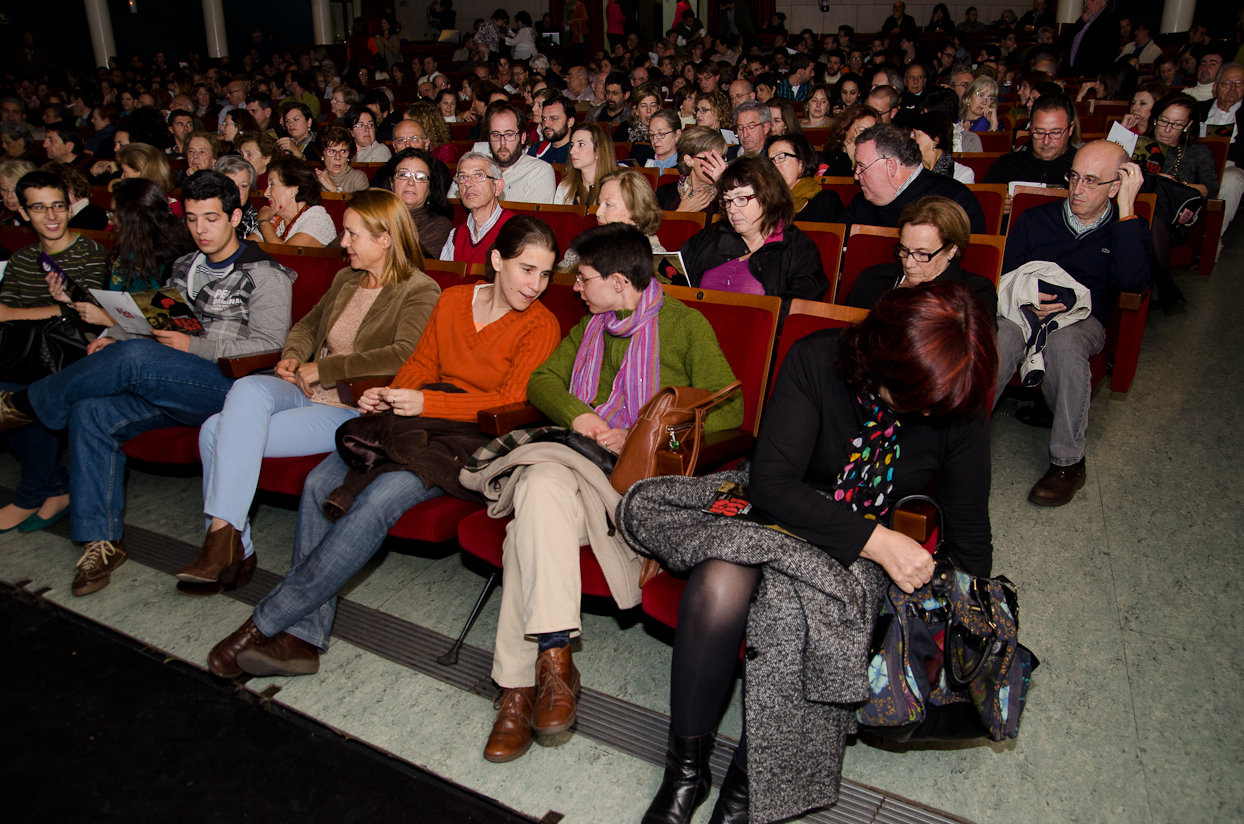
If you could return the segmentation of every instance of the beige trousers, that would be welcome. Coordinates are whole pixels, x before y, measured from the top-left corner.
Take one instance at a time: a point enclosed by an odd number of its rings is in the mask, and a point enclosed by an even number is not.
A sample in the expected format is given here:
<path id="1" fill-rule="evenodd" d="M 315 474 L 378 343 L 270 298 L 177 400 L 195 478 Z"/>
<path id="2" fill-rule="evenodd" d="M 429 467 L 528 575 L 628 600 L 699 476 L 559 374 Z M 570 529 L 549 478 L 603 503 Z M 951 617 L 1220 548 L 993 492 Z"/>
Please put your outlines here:
<path id="1" fill-rule="evenodd" d="M 568 630 L 576 636 L 580 628 L 581 577 L 579 561 L 580 547 L 588 543 L 585 514 L 576 476 L 569 468 L 556 464 L 536 464 L 526 468 L 517 485 L 514 497 L 514 519 L 508 524 L 503 549 L 502 599 L 494 652 L 492 677 L 501 688 L 534 687 L 538 645 L 531 635 Z"/>

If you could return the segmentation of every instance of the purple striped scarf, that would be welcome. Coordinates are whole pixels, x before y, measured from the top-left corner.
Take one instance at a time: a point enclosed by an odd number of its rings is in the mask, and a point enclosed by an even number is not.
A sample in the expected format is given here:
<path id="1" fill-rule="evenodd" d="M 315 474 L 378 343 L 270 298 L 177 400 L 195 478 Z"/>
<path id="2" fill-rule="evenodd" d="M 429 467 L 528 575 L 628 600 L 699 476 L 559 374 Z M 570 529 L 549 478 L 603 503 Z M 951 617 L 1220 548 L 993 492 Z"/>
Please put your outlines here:
<path id="1" fill-rule="evenodd" d="M 663 304 L 664 294 L 659 282 L 654 277 L 642 293 L 636 310 L 627 317 L 618 318 L 614 311 L 595 315 L 589 320 L 575 359 L 570 387 L 571 394 L 590 405 L 597 395 L 604 350 L 604 332 L 631 339 L 609 397 L 596 411 L 613 428 L 629 428 L 634 424 L 640 409 L 660 389 L 659 335 L 657 317 Z"/>

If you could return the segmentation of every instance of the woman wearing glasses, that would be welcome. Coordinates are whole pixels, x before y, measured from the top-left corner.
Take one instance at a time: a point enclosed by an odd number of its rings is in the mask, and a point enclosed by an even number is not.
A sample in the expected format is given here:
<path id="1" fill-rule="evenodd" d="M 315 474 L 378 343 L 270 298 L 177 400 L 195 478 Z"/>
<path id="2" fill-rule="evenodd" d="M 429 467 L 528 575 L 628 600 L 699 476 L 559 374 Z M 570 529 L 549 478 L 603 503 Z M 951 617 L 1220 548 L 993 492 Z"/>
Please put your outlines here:
<path id="1" fill-rule="evenodd" d="M 841 218 L 844 208 L 839 195 L 831 189 L 823 189 L 816 180 L 821 160 L 806 136 L 800 133 L 791 135 L 771 135 L 767 140 L 763 151 L 778 171 L 790 191 L 796 220 L 811 222 L 838 222 Z"/>
<path id="2" fill-rule="evenodd" d="M 630 114 L 626 122 L 622 123 L 614 130 L 612 138 L 614 142 L 630 142 L 634 144 L 647 144 L 649 140 L 649 132 L 651 119 L 663 106 L 663 95 L 659 87 L 650 83 L 643 83 L 632 92 L 630 99 Z"/>
<path id="3" fill-rule="evenodd" d="M 618 170 L 613 144 L 608 134 L 600 125 L 594 123 L 576 127 L 571 133 L 567 163 L 562 182 L 558 186 L 553 200 L 554 204 L 594 206 L 599 202 L 598 179 Z"/>
<path id="4" fill-rule="evenodd" d="M 720 132 L 702 127 L 696 126 L 684 129 L 677 143 L 678 162 L 677 167 L 682 174 L 677 181 L 660 185 L 656 191 L 657 200 L 663 211 L 704 212 L 709 222 L 719 211 L 716 181 L 727 165 L 724 156 L 726 144 Z"/>
<path id="5" fill-rule="evenodd" d="M 375 118 L 370 110 L 362 106 L 356 106 L 349 113 L 346 120 L 346 126 L 350 129 L 354 139 L 356 149 L 355 162 L 385 162 L 391 157 L 391 153 L 387 146 L 377 140 L 376 123 Z"/>
<path id="6" fill-rule="evenodd" d="M 1195 141 L 1200 129 L 1198 103 L 1186 93 L 1174 93 L 1163 98 L 1154 105 L 1148 129 L 1153 138 L 1142 138 L 1138 143 L 1135 156 L 1146 157 L 1143 166 L 1146 176 L 1159 175 L 1191 187 L 1207 200 L 1216 197 L 1219 187 L 1216 163 L 1208 146 Z M 1165 311 L 1187 305 L 1183 293 L 1173 281 L 1170 270 L 1170 251 L 1172 244 L 1183 243 L 1196 216 L 1190 210 L 1184 210 L 1178 215 L 1155 214 L 1151 224 L 1151 259 L 1152 277 L 1159 294 L 1157 306 Z"/>
<path id="7" fill-rule="evenodd" d="M 718 182 L 724 216 L 688 240 L 680 250 L 692 287 L 759 295 L 774 295 L 783 298 L 783 313 L 793 298 L 819 300 L 830 285 L 826 279 L 819 251 L 811 239 L 793 224 L 794 208 L 789 188 L 769 159 L 743 157 L 726 167 Z"/>
<path id="8" fill-rule="evenodd" d="M 998 120 L 997 105 L 998 85 L 996 80 L 987 76 L 981 76 L 972 81 L 964 93 L 960 106 L 960 117 L 966 125 L 968 130 L 974 132 L 998 130 Z"/>
<path id="9" fill-rule="evenodd" d="M 372 180 L 372 187 L 392 190 L 408 207 L 416 231 L 417 239 L 425 257 L 437 259 L 452 229 L 453 210 L 447 201 L 445 187 L 440 175 L 431 172 L 437 161 L 426 151 L 421 149 L 405 149 L 393 156 L 390 162 L 380 169 Z"/>
<path id="10" fill-rule="evenodd" d="M 387 319 L 387 333 L 418 323 L 422 334 L 403 337 L 401 350 L 412 353 L 402 362 L 396 345 L 362 354 L 364 374 L 396 373 L 390 385 L 365 391 L 357 409 L 320 412 L 328 426 L 292 444 L 305 451 L 304 441 L 316 438 L 318 450 L 333 452 L 308 476 L 302 496 L 291 571 L 264 599 L 240 629 L 215 646 L 208 659 L 213 672 L 224 677 L 252 674 L 306 675 L 318 671 L 319 655 L 327 648 L 334 617 L 336 592 L 374 556 L 389 530 L 408 509 L 444 494 L 471 495 L 457 483 L 462 463 L 488 439 L 478 431 L 479 411 L 524 400 L 530 375 L 555 349 L 560 334 L 557 319 L 538 299 L 547 286 L 559 248 L 551 228 L 531 218 L 519 215 L 504 226 L 488 252 L 488 283 L 453 286 L 435 302 L 436 284 L 409 265 L 409 279 L 420 284 L 409 289 L 427 294 L 414 311 L 376 296 L 368 313 Z M 352 425 L 366 425 L 364 437 L 387 455 L 381 466 L 358 477 L 333 448 L 335 426 L 328 418 L 339 413 L 355 418 L 359 411 L 367 414 Z M 387 223 L 376 227 L 402 245 L 404 254 L 418 256 L 405 206 L 391 193 L 372 189 L 355 197 L 384 198 Z M 235 501 L 222 528 L 227 537 L 208 536 L 209 543 L 226 546 L 215 557 L 237 561 L 243 552 L 234 518 L 244 522 L 244 502 Z M 259 431 L 249 419 L 231 434 L 249 439 L 248 457 L 274 442 L 291 440 L 275 426 Z M 326 318 L 322 316 L 297 343 L 286 344 L 304 359 L 325 339 Z M 297 402 L 292 414 L 305 413 L 312 403 L 295 390 L 304 382 L 278 391 Z M 236 486 L 251 490 L 260 465 L 250 456 L 250 472 L 245 485 L 228 469 Z M 364 228 L 350 243 L 353 258 L 374 236 Z M 215 461 L 219 465 L 225 448 L 222 422 Z M 230 414 L 231 393 L 220 418 Z M 384 367 L 369 361 L 382 357 Z"/>
<path id="11" fill-rule="evenodd" d="M 639 165 L 658 168 L 663 172 L 677 167 L 679 155 L 677 149 L 678 142 L 682 134 L 682 123 L 675 109 L 662 109 L 654 114 L 649 123 L 649 143 L 632 148 L 630 159 Z"/>
<path id="12" fill-rule="evenodd" d="M 600 178 L 600 201 L 596 216 L 597 224 L 624 223 L 635 226 L 649 239 L 653 254 L 666 253 L 657 235 L 662 221 L 662 212 L 651 187 L 643 174 L 632 169 L 620 169 Z M 570 247 L 557 267 L 558 271 L 576 271 L 579 261 L 574 249 Z"/>
<path id="13" fill-rule="evenodd" d="M 845 300 L 846 305 L 869 309 L 891 289 L 907 288 L 930 282 L 954 282 L 963 284 L 981 301 L 991 319 L 996 316 L 997 296 L 995 284 L 988 279 L 966 271 L 960 265 L 959 260 L 967 248 L 970 237 L 970 223 L 963 208 L 948 198 L 934 196 L 924 198 L 905 208 L 900 219 L 898 242 L 894 248 L 895 262 L 875 265 L 862 272 Z"/>
<path id="14" fill-rule="evenodd" d="M 696 119 L 696 125 L 720 132 L 727 145 L 736 145 L 740 142 L 735 132 L 725 126 L 733 122 L 733 109 L 725 95 L 719 92 L 706 92 L 700 91 L 695 94 L 693 111 Z"/>
<path id="15" fill-rule="evenodd" d="M 319 152 L 323 160 L 324 168 L 315 170 L 323 192 L 345 193 L 360 191 L 368 188 L 370 184 L 365 173 L 350 166 L 350 159 L 354 152 L 354 141 L 350 131 L 338 125 L 330 124 L 321 129 L 318 136 L 320 145 Z"/>

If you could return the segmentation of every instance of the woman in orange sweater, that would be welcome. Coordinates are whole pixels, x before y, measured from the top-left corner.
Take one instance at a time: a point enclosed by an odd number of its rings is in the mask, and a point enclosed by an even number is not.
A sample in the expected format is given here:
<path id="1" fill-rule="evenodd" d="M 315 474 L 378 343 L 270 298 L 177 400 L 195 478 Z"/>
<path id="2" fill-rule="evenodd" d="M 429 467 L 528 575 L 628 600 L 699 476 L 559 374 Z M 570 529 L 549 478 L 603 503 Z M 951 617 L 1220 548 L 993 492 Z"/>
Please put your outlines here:
<path id="1" fill-rule="evenodd" d="M 319 656 L 327 647 L 333 621 L 337 591 L 371 559 L 390 529 L 410 507 L 447 493 L 431 477 L 450 487 L 455 484 L 459 466 L 453 450 L 479 431 L 475 424 L 479 410 L 525 400 L 528 377 L 556 348 L 561 333 L 555 316 L 537 300 L 548 284 L 559 251 L 556 237 L 546 224 L 521 216 L 511 219 L 500 232 L 488 256 L 490 283 L 452 287 L 443 292 L 416 348 L 389 386 L 366 391 L 359 400 L 359 408 L 370 414 L 393 412 L 394 419 L 375 419 L 376 452 L 391 454 L 408 447 L 385 440 L 385 433 L 400 430 L 401 418 L 419 415 L 428 440 L 437 442 L 403 463 L 419 469 L 353 473 L 340 454 L 334 452 L 308 476 L 302 496 L 290 572 L 257 606 L 250 619 L 212 649 L 208 660 L 211 671 L 223 677 L 268 674 L 301 675 L 317 672 Z M 346 425 L 367 422 L 371 414 Z M 346 443 L 338 433 L 339 450 Z M 340 506 L 343 492 L 349 500 Z"/>

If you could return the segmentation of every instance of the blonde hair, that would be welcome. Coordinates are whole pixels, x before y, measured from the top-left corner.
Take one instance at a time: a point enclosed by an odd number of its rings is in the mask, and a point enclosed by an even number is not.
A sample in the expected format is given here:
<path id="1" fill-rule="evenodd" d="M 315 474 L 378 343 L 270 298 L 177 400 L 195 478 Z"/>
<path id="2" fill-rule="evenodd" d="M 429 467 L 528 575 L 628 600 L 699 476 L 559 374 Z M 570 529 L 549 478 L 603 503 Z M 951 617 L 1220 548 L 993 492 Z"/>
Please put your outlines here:
<path id="1" fill-rule="evenodd" d="M 983 91 L 996 97 L 999 89 L 997 81 L 987 76 L 983 75 L 973 80 L 965 91 L 960 105 L 959 114 L 966 128 L 971 125 L 966 121 L 970 116 L 970 103 L 974 95 L 979 91 Z"/>
<path id="2" fill-rule="evenodd" d="M 597 155 L 595 167 L 596 181 L 585 181 L 582 172 L 567 162 L 563 177 L 563 182 L 571 196 L 570 203 L 590 206 L 599 203 L 599 182 L 602 177 L 619 169 L 611 136 L 597 123 L 575 125 L 571 133 L 572 142 L 574 134 L 582 131 L 589 133 Z"/>
<path id="3" fill-rule="evenodd" d="M 168 159 L 164 152 L 148 144 L 142 143 L 132 143 L 122 146 L 117 153 L 118 163 L 137 171 L 139 176 L 157 184 L 167 193 L 176 186 Z"/>
<path id="4" fill-rule="evenodd" d="M 36 170 L 35 164 L 29 161 L 12 158 L 7 158 L 0 161 L 0 181 L 10 182 L 14 187 L 18 180 L 25 175 Z"/>
<path id="5" fill-rule="evenodd" d="M 632 169 L 621 169 L 598 178 L 598 192 L 607 182 L 618 181 L 624 205 L 631 214 L 632 222 L 642 233 L 648 236 L 655 235 L 661 225 L 663 213 L 652 188 L 643 174 Z"/>
<path id="6" fill-rule="evenodd" d="M 932 225 L 938 232 L 943 243 L 953 243 L 957 248 L 956 257 L 960 257 L 965 253 L 970 242 L 970 223 L 965 211 L 959 204 L 949 198 L 938 196 L 928 196 L 905 207 L 900 216 L 899 230 L 908 225 Z"/>
<path id="7" fill-rule="evenodd" d="M 423 101 L 419 101 L 407 108 L 403 115 L 403 119 L 417 122 L 422 126 L 428 141 L 428 152 L 433 151 L 450 142 L 451 134 L 442 114 L 433 104 Z"/>
<path id="8" fill-rule="evenodd" d="M 678 168 L 684 174 L 690 174 L 690 165 L 686 162 L 688 158 L 707 151 L 716 151 L 721 154 L 726 152 L 726 142 L 720 131 L 711 129 L 707 127 L 694 126 L 685 128 L 677 143 L 678 161 Z"/>
<path id="9" fill-rule="evenodd" d="M 347 211 L 353 211 L 362 221 L 365 229 L 375 237 L 388 233 L 391 241 L 380 281 L 382 286 L 402 282 L 409 278 L 415 270 L 423 271 L 425 261 L 419 245 L 418 234 L 405 203 L 395 193 L 382 189 L 366 189 L 356 193 L 349 199 Z"/>

